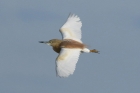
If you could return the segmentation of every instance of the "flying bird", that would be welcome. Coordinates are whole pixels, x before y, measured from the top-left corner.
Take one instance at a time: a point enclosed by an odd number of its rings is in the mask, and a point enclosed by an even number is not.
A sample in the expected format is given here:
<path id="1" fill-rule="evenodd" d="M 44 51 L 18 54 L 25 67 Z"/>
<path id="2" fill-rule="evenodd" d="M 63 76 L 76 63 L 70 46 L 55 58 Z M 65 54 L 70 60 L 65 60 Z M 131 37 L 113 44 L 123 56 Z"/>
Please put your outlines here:
<path id="1" fill-rule="evenodd" d="M 61 30 L 59 30 L 62 36 L 62 39 L 52 39 L 48 41 L 39 41 L 40 43 L 44 43 L 49 45 L 52 46 L 53 50 L 57 53 L 58 53 L 58 57 L 56 59 L 56 75 L 60 77 L 68 77 L 68 76 L 73 74 L 76 67 L 77 62 L 80 55 L 80 53 L 85 53 L 83 52 L 90 53 L 99 53 L 99 51 L 95 49 L 89 50 L 91 49 L 88 49 L 86 45 L 81 41 L 81 31 L 82 23 L 80 19 L 77 15 L 73 14 L 70 14 L 66 22 L 60 29 Z"/>

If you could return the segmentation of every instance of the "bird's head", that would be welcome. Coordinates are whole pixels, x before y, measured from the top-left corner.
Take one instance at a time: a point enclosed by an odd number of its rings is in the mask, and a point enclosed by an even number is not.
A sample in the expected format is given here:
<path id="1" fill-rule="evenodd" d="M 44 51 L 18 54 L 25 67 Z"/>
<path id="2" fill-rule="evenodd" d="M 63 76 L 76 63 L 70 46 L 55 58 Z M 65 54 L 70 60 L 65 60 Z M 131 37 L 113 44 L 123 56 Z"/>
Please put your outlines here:
<path id="1" fill-rule="evenodd" d="M 43 43 L 47 44 L 51 46 L 58 46 L 62 41 L 63 40 L 56 39 L 52 39 L 48 41 L 39 41 L 39 43 Z"/>

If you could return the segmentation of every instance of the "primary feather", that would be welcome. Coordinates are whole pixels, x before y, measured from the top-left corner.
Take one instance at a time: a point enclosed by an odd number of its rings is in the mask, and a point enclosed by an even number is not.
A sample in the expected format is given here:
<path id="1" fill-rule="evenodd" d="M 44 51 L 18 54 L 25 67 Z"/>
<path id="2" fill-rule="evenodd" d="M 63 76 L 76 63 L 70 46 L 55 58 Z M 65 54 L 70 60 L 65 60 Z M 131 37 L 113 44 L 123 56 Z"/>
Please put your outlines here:
<path id="1" fill-rule="evenodd" d="M 79 17 L 77 15 L 71 14 L 70 14 L 66 22 L 60 29 L 61 35 L 62 33 L 62 38 L 65 39 L 72 39 L 77 41 L 82 42 L 81 39 L 81 32 L 82 22 L 81 22 Z"/>

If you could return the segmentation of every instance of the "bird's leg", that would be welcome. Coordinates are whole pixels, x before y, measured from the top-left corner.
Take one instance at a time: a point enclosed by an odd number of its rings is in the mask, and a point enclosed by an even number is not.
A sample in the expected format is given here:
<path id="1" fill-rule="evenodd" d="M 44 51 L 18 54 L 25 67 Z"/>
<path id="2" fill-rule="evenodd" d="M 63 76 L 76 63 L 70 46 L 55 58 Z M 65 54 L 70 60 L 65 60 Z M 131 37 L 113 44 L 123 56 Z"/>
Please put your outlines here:
<path id="1" fill-rule="evenodd" d="M 99 54 L 99 51 L 95 49 L 91 49 L 93 50 L 90 50 L 90 52 L 97 53 Z"/>
<path id="2" fill-rule="evenodd" d="M 89 50 L 91 49 L 85 48 L 80 52 L 85 53 L 83 52 L 88 53 L 98 53 L 99 55 L 99 51 L 95 49 Z"/>

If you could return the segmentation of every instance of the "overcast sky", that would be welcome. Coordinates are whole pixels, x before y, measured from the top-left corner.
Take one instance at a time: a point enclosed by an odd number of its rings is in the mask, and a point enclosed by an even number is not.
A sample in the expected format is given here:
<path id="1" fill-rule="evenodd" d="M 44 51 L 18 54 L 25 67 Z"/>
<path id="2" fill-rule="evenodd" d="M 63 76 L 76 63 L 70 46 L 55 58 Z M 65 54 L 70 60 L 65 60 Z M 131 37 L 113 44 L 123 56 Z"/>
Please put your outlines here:
<path id="1" fill-rule="evenodd" d="M 140 93 L 140 0 L 74 0 L 10 0 L 1 0 L 0 3 L 0 93 Z M 80 17 L 83 24 L 82 29 L 82 41 L 89 46 L 90 49 L 96 49 L 100 51 L 100 54 L 96 54 L 90 53 L 91 54 L 82 53 L 77 64 L 74 74 L 66 78 L 62 78 L 56 77 L 55 68 L 55 60 L 58 54 L 53 51 L 51 47 L 44 44 L 37 43 L 38 41 L 43 40 L 47 41 L 53 38 L 57 38 L 61 39 L 61 34 L 59 33 L 59 29 L 65 22 L 69 14 L 70 13 L 75 13 Z"/>

